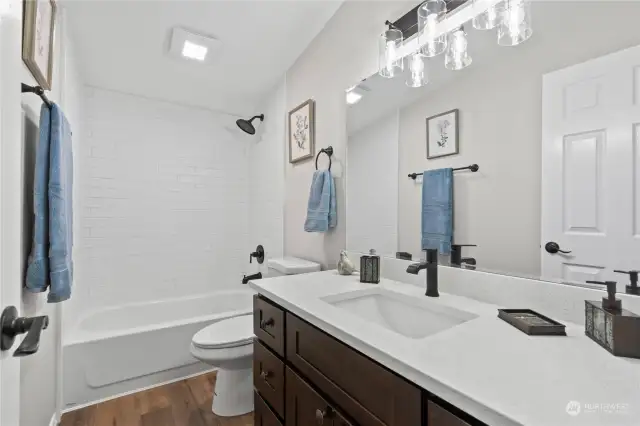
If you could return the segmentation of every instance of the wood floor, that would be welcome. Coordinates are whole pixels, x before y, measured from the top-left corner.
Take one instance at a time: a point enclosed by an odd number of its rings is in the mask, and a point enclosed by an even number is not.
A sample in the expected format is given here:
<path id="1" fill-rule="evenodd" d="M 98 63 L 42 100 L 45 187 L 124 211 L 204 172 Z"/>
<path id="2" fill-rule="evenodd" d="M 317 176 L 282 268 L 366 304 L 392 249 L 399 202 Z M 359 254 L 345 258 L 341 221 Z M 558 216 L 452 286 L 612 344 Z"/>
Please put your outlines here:
<path id="1" fill-rule="evenodd" d="M 237 417 L 219 417 L 212 413 L 211 408 L 213 388 L 215 381 L 215 373 L 210 373 L 108 401 L 77 410 L 63 415 L 60 426 L 253 426 L 253 413 Z"/>

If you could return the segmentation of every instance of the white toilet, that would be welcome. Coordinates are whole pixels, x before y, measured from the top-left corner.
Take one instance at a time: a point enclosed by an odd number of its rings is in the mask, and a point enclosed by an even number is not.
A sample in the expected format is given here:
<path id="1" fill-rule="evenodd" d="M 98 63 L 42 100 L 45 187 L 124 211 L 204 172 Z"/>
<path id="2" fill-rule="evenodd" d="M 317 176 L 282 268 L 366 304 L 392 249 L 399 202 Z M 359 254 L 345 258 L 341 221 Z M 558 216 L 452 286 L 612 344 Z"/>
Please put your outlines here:
<path id="1" fill-rule="evenodd" d="M 212 411 L 218 416 L 238 416 L 253 411 L 253 378 L 252 373 L 253 335 L 253 316 L 249 314 L 223 320 L 206 327 L 198 332 L 193 336 L 190 348 L 191 354 L 201 361 L 218 368 L 213 401 Z M 268 271 L 264 278 L 277 276 L 290 275 L 319 271 L 321 267 L 318 263 L 292 257 L 267 260 Z"/>

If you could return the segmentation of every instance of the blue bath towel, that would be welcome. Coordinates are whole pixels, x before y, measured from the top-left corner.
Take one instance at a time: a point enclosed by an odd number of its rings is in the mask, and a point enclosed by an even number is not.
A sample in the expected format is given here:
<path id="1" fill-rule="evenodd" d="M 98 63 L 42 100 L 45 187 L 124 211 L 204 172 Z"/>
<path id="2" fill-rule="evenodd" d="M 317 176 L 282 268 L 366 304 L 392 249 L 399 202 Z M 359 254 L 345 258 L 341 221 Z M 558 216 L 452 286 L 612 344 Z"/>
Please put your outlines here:
<path id="1" fill-rule="evenodd" d="M 304 226 L 305 232 L 327 232 L 330 228 L 334 228 L 337 222 L 336 211 L 336 206 L 335 183 L 329 170 L 321 170 L 314 173 L 311 186 L 308 204 L 307 217 Z"/>
<path id="2" fill-rule="evenodd" d="M 37 147 L 34 186 L 34 213 L 35 219 L 31 252 L 29 257 L 26 278 L 26 289 L 32 292 L 45 292 L 49 287 L 48 302 L 53 303 L 64 301 L 70 298 L 73 272 L 72 258 L 73 230 L 72 190 L 73 184 L 73 167 L 71 129 L 67 120 L 60 108 L 54 103 L 50 108 L 43 104 L 40 117 L 40 133 Z"/>
<path id="3" fill-rule="evenodd" d="M 440 253 L 446 255 L 450 254 L 452 241 L 453 229 L 453 171 L 450 167 L 445 169 L 441 169 L 425 171 L 423 176 L 422 197 L 422 249 L 438 249 Z"/>

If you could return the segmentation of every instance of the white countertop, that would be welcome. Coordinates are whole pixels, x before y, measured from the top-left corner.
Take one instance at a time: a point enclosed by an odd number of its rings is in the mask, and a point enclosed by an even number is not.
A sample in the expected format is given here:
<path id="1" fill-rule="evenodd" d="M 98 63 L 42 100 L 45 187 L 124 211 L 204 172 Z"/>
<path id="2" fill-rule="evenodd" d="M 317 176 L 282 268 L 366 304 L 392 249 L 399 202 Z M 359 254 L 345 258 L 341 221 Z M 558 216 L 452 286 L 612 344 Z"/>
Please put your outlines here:
<path id="1" fill-rule="evenodd" d="M 388 330 L 323 301 L 321 297 L 370 288 L 375 285 L 359 283 L 359 276 L 343 277 L 333 270 L 315 273 L 251 281 L 250 286 L 266 297 L 414 383 L 449 402 L 491 426 L 515 425 L 538 426 L 640 426 L 640 360 L 615 357 L 585 336 L 583 326 L 565 322 L 567 336 L 529 336 L 497 317 L 497 308 L 527 308 L 527 306 L 498 306 L 459 296 L 441 293 L 439 298 L 429 298 L 436 303 L 476 314 L 477 318 L 422 339 L 411 339 Z M 424 298 L 424 288 L 385 279 L 378 286 L 407 295 Z M 579 403 L 580 413 L 568 414 L 567 406 L 572 400 Z"/>

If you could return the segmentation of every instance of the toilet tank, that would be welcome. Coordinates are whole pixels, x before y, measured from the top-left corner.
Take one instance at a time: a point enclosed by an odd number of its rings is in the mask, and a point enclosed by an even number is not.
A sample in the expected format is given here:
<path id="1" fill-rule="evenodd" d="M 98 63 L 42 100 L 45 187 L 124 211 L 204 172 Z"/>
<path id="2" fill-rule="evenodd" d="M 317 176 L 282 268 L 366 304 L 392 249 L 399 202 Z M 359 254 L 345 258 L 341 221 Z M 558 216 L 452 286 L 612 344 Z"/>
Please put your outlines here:
<path id="1" fill-rule="evenodd" d="M 267 259 L 267 265 L 268 271 L 266 277 L 274 277 L 288 275 L 294 275 L 320 271 L 321 269 L 321 265 L 315 262 L 310 261 L 294 257 L 286 257 L 282 258 Z"/>

